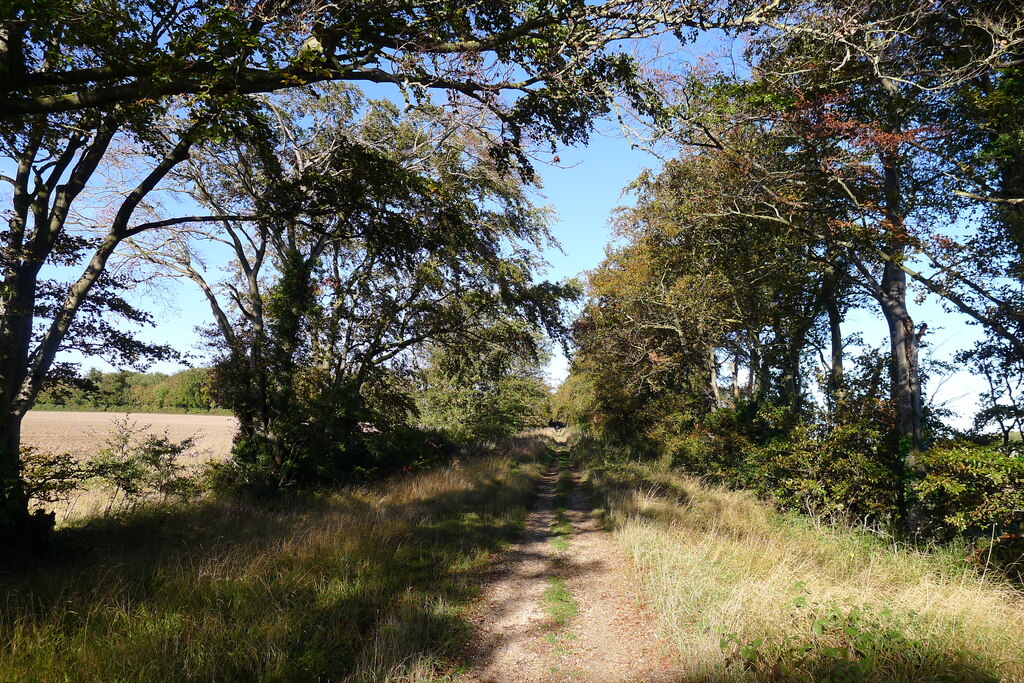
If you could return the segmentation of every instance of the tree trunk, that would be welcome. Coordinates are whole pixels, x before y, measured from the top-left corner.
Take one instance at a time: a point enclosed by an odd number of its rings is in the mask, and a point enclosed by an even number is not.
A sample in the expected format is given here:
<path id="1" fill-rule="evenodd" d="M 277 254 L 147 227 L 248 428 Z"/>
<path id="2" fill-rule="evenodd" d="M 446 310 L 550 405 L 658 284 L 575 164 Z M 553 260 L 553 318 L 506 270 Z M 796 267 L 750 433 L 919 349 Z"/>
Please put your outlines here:
<path id="1" fill-rule="evenodd" d="M 45 543 L 53 527 L 54 517 L 53 513 L 46 514 L 41 511 L 29 515 L 29 500 L 21 476 L 20 444 L 22 416 L 6 410 L 0 416 L 0 509 L 0 550 L 5 551 L 14 549 L 37 548 Z"/>
<path id="2" fill-rule="evenodd" d="M 891 397 L 897 409 L 897 420 L 894 446 L 898 461 L 900 484 L 897 488 L 897 500 L 906 531 L 911 534 L 916 530 L 919 514 L 918 506 L 909 504 L 907 497 L 911 474 L 918 469 L 917 454 L 924 446 L 921 392 L 918 364 L 919 340 L 925 329 L 917 330 L 907 308 L 907 273 L 900 267 L 907 252 L 903 243 L 904 221 L 898 165 L 899 161 L 891 156 L 882 154 L 885 185 L 885 217 L 892 245 L 892 258 L 885 260 L 881 282 L 875 289 L 876 298 L 880 304 L 888 326 L 890 341 L 890 365 Z"/>
<path id="3" fill-rule="evenodd" d="M 750 346 L 749 357 L 748 399 L 758 401 L 766 384 L 766 380 L 765 376 L 766 368 L 763 362 L 763 348 L 758 331 L 749 333 Z"/>
<path id="4" fill-rule="evenodd" d="M 739 360 L 735 355 L 731 363 L 732 385 L 732 393 L 734 404 L 734 406 L 738 404 L 740 399 L 739 368 Z"/>
<path id="5" fill-rule="evenodd" d="M 714 409 L 722 408 L 722 403 L 720 390 L 718 382 L 718 360 L 714 348 L 710 346 L 708 361 L 709 369 L 710 391 Z"/>
<path id="6" fill-rule="evenodd" d="M 899 266 L 905 255 L 905 248 L 899 243 L 900 237 L 895 235 L 896 247 L 893 251 L 893 259 L 885 261 L 878 299 L 889 329 L 891 358 L 890 370 L 892 397 L 898 411 L 898 438 L 909 446 L 905 462 L 908 472 L 916 466 L 914 452 L 923 448 L 923 429 L 921 391 L 918 369 L 918 351 L 920 334 L 916 329 L 907 307 L 907 273 Z M 886 199 L 885 214 L 891 230 L 902 232 L 903 220 L 897 161 L 889 157 L 883 157 Z"/>
<path id="7" fill-rule="evenodd" d="M 918 366 L 919 334 L 906 307 L 906 274 L 897 266 L 886 264 L 881 286 L 885 295 L 879 301 L 889 329 L 891 358 L 890 371 L 892 398 L 898 412 L 897 433 L 900 441 L 910 447 L 906 463 L 908 467 L 915 467 L 913 452 L 922 449 L 924 440 L 923 435 L 922 405 Z"/>
<path id="8" fill-rule="evenodd" d="M 844 353 L 842 333 L 842 317 L 836 296 L 835 277 L 831 273 L 825 276 L 822 292 L 822 301 L 827 315 L 830 337 L 830 366 L 826 384 L 827 398 L 830 406 L 834 410 L 837 405 L 842 403 L 844 396 Z"/>

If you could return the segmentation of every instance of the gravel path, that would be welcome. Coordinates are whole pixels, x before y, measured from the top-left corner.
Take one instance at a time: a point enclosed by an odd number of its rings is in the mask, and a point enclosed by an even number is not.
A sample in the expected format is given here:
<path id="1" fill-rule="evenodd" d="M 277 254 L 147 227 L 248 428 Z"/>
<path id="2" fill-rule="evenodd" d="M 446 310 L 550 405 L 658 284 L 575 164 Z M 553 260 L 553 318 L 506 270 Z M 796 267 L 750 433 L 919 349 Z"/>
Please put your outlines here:
<path id="1" fill-rule="evenodd" d="M 535 508 L 526 519 L 523 535 L 496 569 L 494 579 L 485 587 L 475 619 L 477 634 L 469 652 L 471 668 L 465 679 L 473 682 L 520 683 L 575 681 L 679 681 L 655 633 L 653 617 L 644 609 L 632 586 L 629 561 L 609 533 L 600 529 L 577 480 L 568 497 L 566 515 L 573 528 L 568 550 L 558 551 L 550 541 L 549 530 L 554 519 L 553 502 L 558 469 L 554 469 L 542 479 Z M 552 577 L 562 578 L 579 607 L 578 615 L 561 629 L 543 612 L 544 594 Z"/>

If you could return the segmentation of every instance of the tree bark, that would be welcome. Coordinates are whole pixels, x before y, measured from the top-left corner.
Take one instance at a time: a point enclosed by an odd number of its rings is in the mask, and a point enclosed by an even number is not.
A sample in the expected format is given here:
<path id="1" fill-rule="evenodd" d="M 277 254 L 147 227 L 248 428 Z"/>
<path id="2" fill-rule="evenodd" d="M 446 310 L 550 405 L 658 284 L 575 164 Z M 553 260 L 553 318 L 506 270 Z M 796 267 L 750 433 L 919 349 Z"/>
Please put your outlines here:
<path id="1" fill-rule="evenodd" d="M 25 544 L 26 536 L 31 525 L 28 509 L 28 501 L 21 477 L 20 447 L 21 425 L 22 417 L 5 408 L 0 414 L 0 487 L 0 547 L 20 546 Z"/>
<path id="2" fill-rule="evenodd" d="M 844 378 L 844 353 L 842 333 L 842 317 L 836 296 L 835 277 L 830 273 L 825 276 L 822 292 L 822 299 L 828 321 L 830 341 L 830 364 L 826 386 L 828 402 L 833 409 L 844 400 L 843 382 Z"/>
<path id="3" fill-rule="evenodd" d="M 711 398 L 713 402 L 713 410 L 722 407 L 722 403 L 720 390 L 718 382 L 718 361 L 714 347 L 709 347 L 708 365 L 709 369 L 710 390 Z"/>

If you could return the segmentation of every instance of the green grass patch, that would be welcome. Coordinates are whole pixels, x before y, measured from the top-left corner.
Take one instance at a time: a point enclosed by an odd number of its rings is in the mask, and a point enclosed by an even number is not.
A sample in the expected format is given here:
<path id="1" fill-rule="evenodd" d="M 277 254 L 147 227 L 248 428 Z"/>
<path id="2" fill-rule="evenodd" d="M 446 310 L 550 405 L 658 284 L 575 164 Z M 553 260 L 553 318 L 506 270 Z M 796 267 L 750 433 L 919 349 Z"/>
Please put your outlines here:
<path id="1" fill-rule="evenodd" d="M 561 577 L 549 577 L 549 585 L 545 590 L 543 595 L 544 603 L 544 610 L 551 620 L 556 628 L 564 628 L 578 613 L 578 604 Z"/>
<path id="2" fill-rule="evenodd" d="M 271 503 L 236 500 L 208 500 L 184 506 L 151 507 L 117 519 L 97 519 L 86 527 L 68 532 L 55 557 L 31 566 L 0 566 L 0 581 L 7 591 L 0 613 L 0 680 L 163 681 L 210 680 L 435 680 L 456 674 L 463 666 L 459 659 L 472 628 L 464 616 L 478 593 L 482 569 L 512 542 L 532 501 L 540 471 L 541 442 L 520 439 L 498 450 L 496 455 L 392 480 L 382 485 L 311 493 Z"/>
<path id="3" fill-rule="evenodd" d="M 567 503 L 568 495 L 572 487 L 572 471 L 568 450 L 561 450 L 556 453 L 557 462 L 559 469 L 559 473 L 555 488 L 554 505 L 556 510 L 565 510 Z"/>
<path id="4" fill-rule="evenodd" d="M 562 450 L 557 453 L 557 461 L 559 468 L 559 473 L 555 488 L 555 493 L 553 501 L 553 520 L 550 530 L 551 537 L 550 542 L 555 549 L 561 552 L 568 551 L 572 532 L 572 526 L 566 514 L 568 494 L 572 486 L 572 472 L 567 451 Z"/>

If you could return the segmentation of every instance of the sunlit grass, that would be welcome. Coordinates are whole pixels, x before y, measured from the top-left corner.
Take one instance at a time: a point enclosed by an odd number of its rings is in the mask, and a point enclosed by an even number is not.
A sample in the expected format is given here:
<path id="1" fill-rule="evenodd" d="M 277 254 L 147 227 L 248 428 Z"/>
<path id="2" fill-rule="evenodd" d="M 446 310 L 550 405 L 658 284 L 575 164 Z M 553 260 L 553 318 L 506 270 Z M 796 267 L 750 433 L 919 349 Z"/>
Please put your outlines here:
<path id="1" fill-rule="evenodd" d="M 73 533 L 59 556 L 32 566 L 0 569 L 7 596 L 0 610 L 0 680 L 362 680 L 437 680 L 456 675 L 462 666 L 459 656 L 470 630 L 462 614 L 476 594 L 481 569 L 514 538 L 534 494 L 543 442 L 535 437 L 501 445 L 492 454 L 371 487 L 310 494 L 270 504 L 217 499 L 180 507 L 149 507 L 119 519 L 100 519 Z"/>
<path id="2" fill-rule="evenodd" d="M 705 485 L 697 480 L 639 462 L 614 464 L 606 462 L 587 471 L 588 480 L 604 510 L 606 522 L 633 557 L 662 630 L 683 656 L 681 663 L 692 680 L 857 680 L 928 680 L 943 681 L 1024 680 L 1024 596 L 1009 585 L 982 574 L 964 561 L 968 550 L 962 546 L 925 549 L 897 544 L 889 537 L 866 530 L 815 525 L 808 518 L 777 513 L 749 493 Z"/>
<path id="3" fill-rule="evenodd" d="M 556 628 L 564 628 L 578 613 L 578 604 L 568 588 L 563 578 L 557 577 L 549 577 L 548 585 L 543 594 L 544 604 L 544 610 Z"/>

